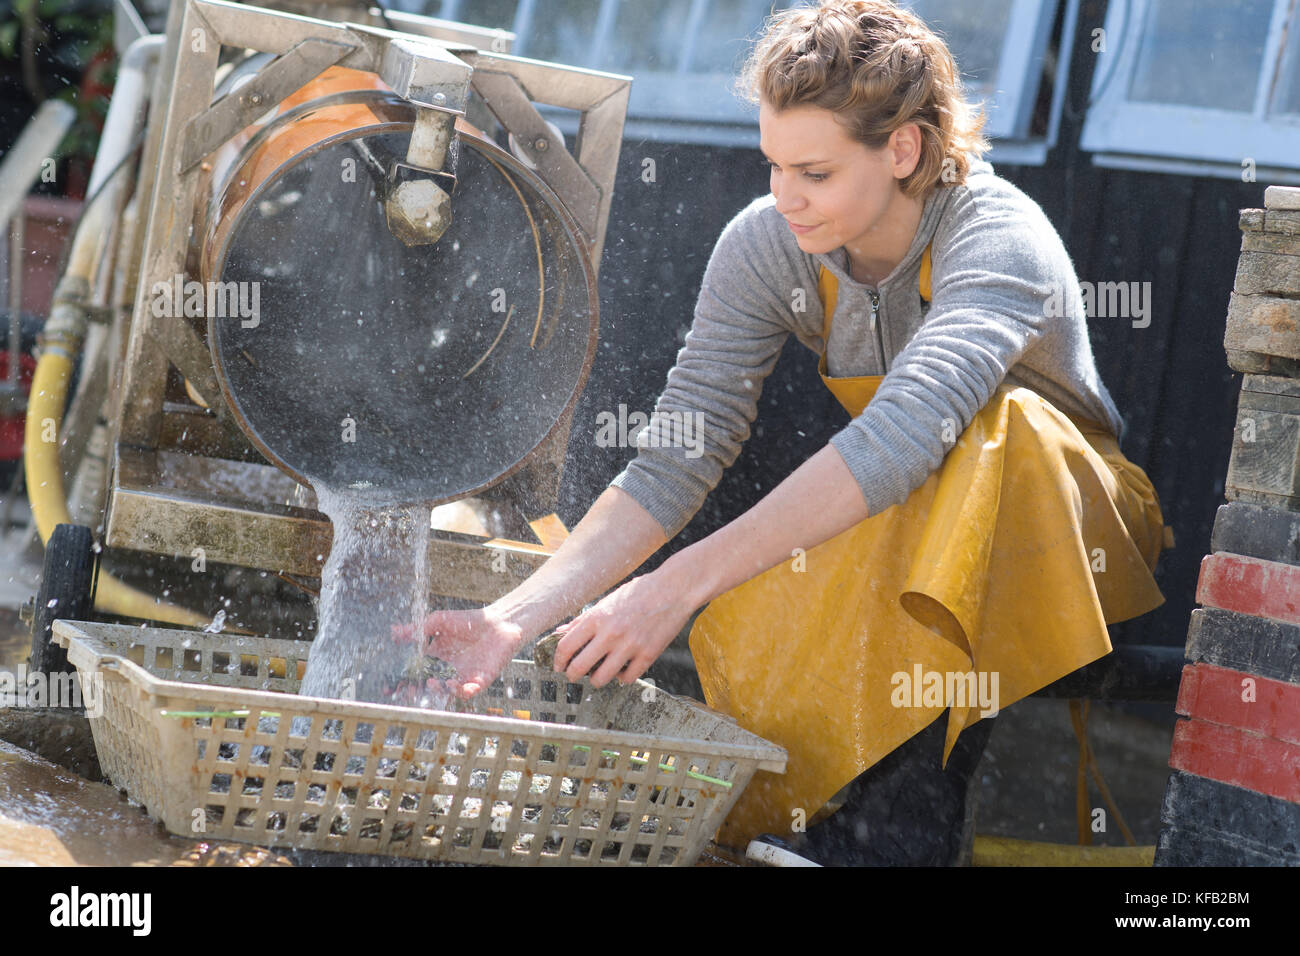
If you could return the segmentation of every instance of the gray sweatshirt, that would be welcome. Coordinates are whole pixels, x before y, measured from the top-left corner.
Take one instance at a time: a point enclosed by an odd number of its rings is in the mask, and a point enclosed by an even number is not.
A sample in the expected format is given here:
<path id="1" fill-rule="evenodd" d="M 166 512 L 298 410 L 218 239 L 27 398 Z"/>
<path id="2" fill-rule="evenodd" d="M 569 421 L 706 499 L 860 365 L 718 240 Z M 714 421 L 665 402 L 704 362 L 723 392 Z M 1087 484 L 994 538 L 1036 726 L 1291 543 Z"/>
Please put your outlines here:
<path id="1" fill-rule="evenodd" d="M 1062 411 L 1107 424 L 1120 436 L 1123 422 L 1097 371 L 1087 332 L 1083 298 L 1073 265 L 1056 231 L 1038 205 L 983 160 L 975 160 L 963 186 L 934 188 L 926 199 L 918 230 L 905 257 L 879 285 L 877 319 L 873 330 L 870 288 L 849 276 L 846 249 L 815 255 L 803 253 L 770 194 L 755 199 L 724 227 L 706 267 L 692 325 L 647 426 L 636 435 L 637 455 L 610 484 L 622 488 L 660 522 L 670 540 L 691 520 L 749 436 L 764 379 L 772 371 L 788 333 L 819 354 L 826 348 L 830 376 L 885 375 L 869 406 L 830 440 L 857 480 L 871 516 L 905 500 L 940 464 L 953 443 L 1002 382 L 1028 387 Z M 824 318 L 817 290 L 819 264 L 838 278 L 838 298 L 828 344 L 822 340 Z M 932 303 L 924 304 L 917 292 L 922 253 L 932 241 Z"/>

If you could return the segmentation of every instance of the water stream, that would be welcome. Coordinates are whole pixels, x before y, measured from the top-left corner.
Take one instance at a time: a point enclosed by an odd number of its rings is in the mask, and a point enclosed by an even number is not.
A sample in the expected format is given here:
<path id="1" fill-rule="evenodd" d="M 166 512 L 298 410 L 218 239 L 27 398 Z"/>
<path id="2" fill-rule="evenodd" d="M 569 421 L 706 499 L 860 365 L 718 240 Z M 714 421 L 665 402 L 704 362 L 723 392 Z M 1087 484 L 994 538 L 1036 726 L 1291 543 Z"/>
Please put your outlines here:
<path id="1" fill-rule="evenodd" d="M 393 637 L 394 626 L 412 626 L 415 634 L 423 634 L 422 624 L 429 608 L 429 507 L 425 505 L 378 505 L 362 491 L 332 489 L 317 482 L 316 489 L 319 510 L 328 516 L 333 526 L 333 545 L 323 569 L 318 614 L 319 626 L 299 693 L 304 695 L 447 709 L 450 697 L 430 690 L 419 672 L 424 641 L 400 642 Z"/>

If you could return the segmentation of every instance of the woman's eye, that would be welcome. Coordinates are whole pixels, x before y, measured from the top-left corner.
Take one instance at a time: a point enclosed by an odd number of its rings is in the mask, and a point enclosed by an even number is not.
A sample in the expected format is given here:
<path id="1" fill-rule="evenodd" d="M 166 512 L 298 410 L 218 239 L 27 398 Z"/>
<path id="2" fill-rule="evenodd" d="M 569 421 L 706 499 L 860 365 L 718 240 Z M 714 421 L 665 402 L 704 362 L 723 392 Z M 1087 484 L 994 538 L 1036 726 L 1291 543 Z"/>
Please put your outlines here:
<path id="1" fill-rule="evenodd" d="M 823 182 L 829 177 L 829 173 L 812 173 L 804 172 L 805 177 L 812 182 L 819 183 Z M 760 162 L 768 167 L 773 172 L 777 172 L 781 169 L 777 164 L 769 160 L 764 159 Z"/>

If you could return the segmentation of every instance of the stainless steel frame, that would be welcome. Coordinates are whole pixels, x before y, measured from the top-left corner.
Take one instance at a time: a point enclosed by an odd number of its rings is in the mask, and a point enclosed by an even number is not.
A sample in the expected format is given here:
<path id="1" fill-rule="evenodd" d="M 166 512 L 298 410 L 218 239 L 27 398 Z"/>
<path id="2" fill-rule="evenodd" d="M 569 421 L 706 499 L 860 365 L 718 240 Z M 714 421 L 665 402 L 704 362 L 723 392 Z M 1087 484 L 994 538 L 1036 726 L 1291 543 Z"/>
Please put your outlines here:
<path id="1" fill-rule="evenodd" d="M 208 413 L 164 400 L 169 370 L 174 365 L 204 397 L 220 395 L 207 346 L 183 319 L 153 316 L 149 296 L 154 285 L 184 271 L 204 157 L 332 63 L 373 73 L 420 109 L 460 115 L 470 108 L 489 113 L 511 134 L 577 222 L 595 270 L 603 248 L 631 78 L 507 55 L 511 34 L 405 14 L 390 15 L 404 33 L 356 23 L 337 23 L 218 0 L 178 0 L 171 9 L 149 120 L 137 197 L 147 211 L 136 234 L 144 240 L 128 252 L 125 288 L 133 297 L 116 390 L 105 413 L 112 431 L 112 464 L 106 506 L 106 546 L 180 556 L 202 546 L 211 561 L 314 577 L 328 548 L 329 528 L 312 509 L 311 493 L 263 462 L 221 406 Z M 493 541 L 507 553 L 508 574 L 482 542 L 435 532 L 430 542 L 436 568 L 442 568 L 437 594 L 489 601 L 515 586 L 544 560 L 547 552 L 534 545 Z M 539 485 L 542 490 L 512 513 L 493 509 L 493 535 L 528 538 L 528 522 L 552 510 L 569 431 L 571 411 L 508 493 Z M 276 58 L 236 91 L 212 103 L 222 47 L 270 53 Z M 532 102 L 575 109 L 582 114 L 572 154 L 558 144 Z M 213 475 L 238 476 L 214 484 Z"/>

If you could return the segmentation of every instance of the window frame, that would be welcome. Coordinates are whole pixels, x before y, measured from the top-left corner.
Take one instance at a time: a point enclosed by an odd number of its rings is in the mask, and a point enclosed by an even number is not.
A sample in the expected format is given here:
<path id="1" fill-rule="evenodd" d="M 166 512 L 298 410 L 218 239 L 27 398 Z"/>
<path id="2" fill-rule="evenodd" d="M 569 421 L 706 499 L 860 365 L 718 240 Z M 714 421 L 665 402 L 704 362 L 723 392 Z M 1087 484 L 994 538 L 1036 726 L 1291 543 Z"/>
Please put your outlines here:
<path id="1" fill-rule="evenodd" d="M 989 118 L 986 130 L 988 136 L 1010 141 L 1024 141 L 1028 139 L 1028 130 L 1036 100 L 1052 26 L 1060 0 L 1012 0 L 991 90 L 985 100 Z M 909 10 L 914 9 L 910 0 L 901 0 Z M 970 90 L 976 96 L 985 95 L 980 91 Z"/>
<path id="2" fill-rule="evenodd" d="M 1249 113 L 1214 108 L 1129 100 L 1128 91 L 1133 80 L 1152 7 L 1152 0 L 1111 0 L 1103 26 L 1108 37 L 1119 37 L 1119 43 L 1098 54 L 1091 87 L 1090 102 L 1080 140 L 1080 149 L 1093 154 L 1093 163 L 1100 166 L 1234 178 L 1242 177 L 1247 160 L 1254 160 L 1256 180 L 1265 175 L 1271 181 L 1300 182 L 1300 114 L 1270 114 L 1269 97 L 1274 79 L 1282 69 L 1284 57 L 1293 56 L 1289 67 L 1296 69 L 1300 46 L 1284 50 L 1286 13 L 1291 0 L 1274 0 L 1265 42 L 1265 56 L 1256 83 L 1255 100 Z M 1233 154 L 1225 144 L 1244 144 Z M 1291 28 L 1300 29 L 1299 12 Z"/>
<path id="3" fill-rule="evenodd" d="M 987 157 L 994 163 L 1041 166 L 1056 143 L 1069 75 L 1070 51 L 1074 43 L 1080 0 L 1012 0 L 991 92 L 971 91 L 973 98 L 983 98 L 989 117 L 985 132 L 993 145 Z M 633 74 L 624 137 L 654 141 L 757 149 L 759 142 L 756 108 L 739 100 L 731 91 L 734 74 L 642 70 Z M 1034 137 L 1028 134 L 1038 96 L 1053 23 L 1064 4 L 1064 20 L 1046 134 Z M 590 68 L 600 57 L 609 31 L 613 29 L 620 0 L 598 0 L 590 48 L 584 57 L 566 60 L 570 65 Z M 537 0 L 518 0 L 509 29 L 516 34 L 516 55 L 529 56 L 528 35 L 539 13 Z M 563 112 L 537 107 L 569 137 L 577 134 L 577 122 Z M 702 21 L 712 0 L 691 0 L 684 30 Z M 465 0 L 443 0 L 438 17 L 455 20 L 464 14 Z M 689 60 L 692 44 L 686 43 L 679 64 Z M 701 97 L 701 87 L 711 89 L 708 97 Z M 752 36 L 761 24 L 755 23 L 747 36 Z"/>

